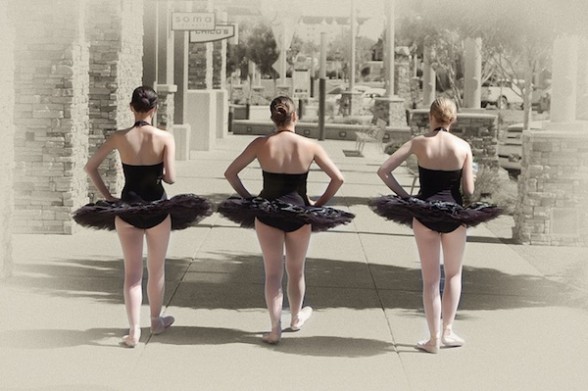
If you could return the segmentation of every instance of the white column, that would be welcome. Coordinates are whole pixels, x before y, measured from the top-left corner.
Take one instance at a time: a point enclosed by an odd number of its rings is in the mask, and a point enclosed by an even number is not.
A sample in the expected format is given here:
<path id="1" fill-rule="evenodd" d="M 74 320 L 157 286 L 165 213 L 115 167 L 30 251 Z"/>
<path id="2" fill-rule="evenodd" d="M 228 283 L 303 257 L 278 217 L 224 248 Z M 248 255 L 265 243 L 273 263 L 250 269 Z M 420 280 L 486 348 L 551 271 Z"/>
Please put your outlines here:
<path id="1" fill-rule="evenodd" d="M 578 38 L 574 36 L 563 35 L 555 39 L 553 48 L 552 83 L 551 116 L 552 123 L 565 122 L 573 122 L 576 118 L 576 99 L 578 67 Z"/>
<path id="2" fill-rule="evenodd" d="M 394 59 L 395 61 L 394 44 L 395 35 L 394 28 L 394 16 L 395 0 L 387 0 L 385 3 L 385 12 L 387 20 L 384 44 L 385 85 L 386 89 L 386 96 L 391 97 L 394 95 Z"/>
<path id="3" fill-rule="evenodd" d="M 464 87 L 464 107 L 467 108 L 480 109 L 481 91 L 481 56 L 482 40 L 479 38 L 466 38 L 465 43 L 465 64 Z"/>
<path id="4" fill-rule="evenodd" d="M 423 104 L 427 109 L 435 99 L 436 83 L 436 73 L 432 66 L 431 62 L 432 58 L 432 50 L 429 46 L 425 46 L 423 55 L 424 59 L 423 70 Z"/>

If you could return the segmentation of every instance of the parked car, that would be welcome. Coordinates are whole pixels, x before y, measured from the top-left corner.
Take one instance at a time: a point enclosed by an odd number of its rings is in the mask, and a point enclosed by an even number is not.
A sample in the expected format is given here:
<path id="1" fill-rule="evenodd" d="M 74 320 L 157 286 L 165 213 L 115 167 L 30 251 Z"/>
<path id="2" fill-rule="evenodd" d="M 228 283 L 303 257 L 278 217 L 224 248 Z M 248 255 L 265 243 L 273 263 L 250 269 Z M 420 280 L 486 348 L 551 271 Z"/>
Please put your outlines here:
<path id="1" fill-rule="evenodd" d="M 381 97 L 385 95 L 387 91 L 383 88 L 369 88 L 363 92 L 361 98 L 363 108 L 364 107 L 370 107 L 373 105 L 375 97 Z"/>
<path id="2" fill-rule="evenodd" d="M 481 98 L 481 107 L 485 108 L 490 105 L 495 106 L 499 109 L 518 108 L 522 108 L 523 104 L 522 92 L 515 81 L 511 80 L 495 80 L 486 82 L 482 85 Z"/>
<path id="3" fill-rule="evenodd" d="M 507 127 L 505 136 L 498 146 L 498 158 L 500 167 L 506 170 L 511 178 L 517 178 L 521 171 L 522 149 L 522 141 L 523 123 L 517 123 Z M 544 128 L 544 121 L 534 121 L 529 124 L 530 128 L 535 130 Z"/>

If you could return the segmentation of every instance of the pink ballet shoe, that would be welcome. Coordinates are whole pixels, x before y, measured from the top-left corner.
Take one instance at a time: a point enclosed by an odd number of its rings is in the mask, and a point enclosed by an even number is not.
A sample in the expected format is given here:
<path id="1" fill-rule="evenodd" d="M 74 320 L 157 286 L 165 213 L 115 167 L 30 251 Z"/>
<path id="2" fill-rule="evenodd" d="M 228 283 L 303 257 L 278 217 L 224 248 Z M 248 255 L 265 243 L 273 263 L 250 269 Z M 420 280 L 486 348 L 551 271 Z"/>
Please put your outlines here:
<path id="1" fill-rule="evenodd" d="M 277 345 L 280 342 L 281 338 L 281 331 L 277 333 L 272 332 L 264 333 L 262 336 L 262 341 L 267 344 L 273 345 Z"/>
<path id="2" fill-rule="evenodd" d="M 173 316 L 169 316 L 161 317 L 161 316 L 157 318 L 152 318 L 151 323 L 151 333 L 155 335 L 156 335 L 160 334 L 164 332 L 175 322 L 175 318 Z"/>
<path id="3" fill-rule="evenodd" d="M 307 320 L 311 317 L 313 310 L 310 306 L 306 306 L 308 307 L 303 307 L 298 314 L 297 318 L 296 319 L 292 319 L 291 326 L 291 330 L 294 331 L 299 331 Z"/>
<path id="4" fill-rule="evenodd" d="M 281 328 L 281 324 L 278 324 L 277 328 L 271 330 L 273 331 L 265 333 L 262 336 L 262 341 L 267 344 L 273 345 L 277 345 L 280 342 L 281 338 L 282 329 Z"/>
<path id="5" fill-rule="evenodd" d="M 122 341 L 121 344 L 129 348 L 133 348 L 137 345 L 139 341 L 139 337 L 133 337 L 129 335 L 126 335 L 122 337 Z"/>
<path id="6" fill-rule="evenodd" d="M 430 340 L 426 340 L 417 342 L 416 347 L 418 349 L 429 353 L 436 354 L 438 353 L 440 345 L 439 343 L 439 339 L 428 339 Z"/>
<path id="7" fill-rule="evenodd" d="M 445 347 L 460 347 L 464 345 L 465 344 L 465 340 L 464 340 L 457 335 L 450 329 L 446 329 L 443 333 L 441 339 L 441 341 Z"/>

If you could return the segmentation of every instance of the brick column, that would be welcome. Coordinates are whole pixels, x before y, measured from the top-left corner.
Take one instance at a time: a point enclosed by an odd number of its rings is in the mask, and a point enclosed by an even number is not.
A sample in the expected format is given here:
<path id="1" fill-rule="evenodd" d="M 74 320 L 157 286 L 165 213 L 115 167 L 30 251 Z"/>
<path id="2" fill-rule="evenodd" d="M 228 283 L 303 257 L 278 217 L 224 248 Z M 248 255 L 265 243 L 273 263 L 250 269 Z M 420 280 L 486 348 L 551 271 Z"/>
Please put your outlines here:
<path id="1" fill-rule="evenodd" d="M 11 275 L 13 261 L 12 256 L 12 232 L 14 209 L 13 182 L 14 158 L 14 102 L 15 98 L 14 77 L 14 30 L 7 17 L 7 8 L 5 2 L 0 2 L 0 59 L 0 89 L 3 93 L 3 97 L 0 101 L 0 129 L 2 129 L 3 141 L 0 145 L 0 187 L 2 194 L 0 198 L 0 236 L 0 279 Z"/>
<path id="2" fill-rule="evenodd" d="M 578 67 L 580 52 L 577 37 L 562 36 L 555 39 L 553 51 L 553 90 L 551 108 L 551 121 L 545 130 L 524 130 L 523 135 L 523 149 L 520 175 L 518 184 L 519 192 L 513 235 L 521 243 L 544 245 L 588 246 L 588 212 L 585 207 L 588 200 L 588 121 L 577 120 L 576 110 Z"/>
<path id="3" fill-rule="evenodd" d="M 170 2 L 164 2 L 153 0 L 145 3 L 148 6 L 156 7 L 157 21 L 156 33 L 157 37 L 157 54 L 156 58 L 157 66 L 157 73 L 156 82 L 154 87 L 159 97 L 160 104 L 158 108 L 156 119 L 158 128 L 170 130 L 173 129 L 174 122 L 175 94 L 178 88 L 174 83 L 174 34 L 171 29 L 171 21 L 170 17 L 172 10 Z"/>
<path id="4" fill-rule="evenodd" d="M 57 4 L 41 0 L 10 2 L 9 15 L 15 26 L 15 67 L 14 90 L 16 99 L 14 112 L 15 136 L 15 159 L 16 165 L 14 179 L 15 199 L 14 232 L 72 233 L 71 211 L 87 200 L 87 177 L 82 168 L 87 158 L 88 134 L 88 47 L 84 37 L 83 17 L 85 2 L 77 0 L 64 0 Z"/>
<path id="5" fill-rule="evenodd" d="M 89 95 L 90 117 L 90 140 L 89 151 L 92 155 L 96 150 L 113 131 L 131 126 L 134 121 L 129 105 L 133 89 L 142 84 L 143 26 L 142 18 L 143 12 L 143 4 L 141 0 L 127 0 L 123 2 L 116 0 L 96 0 L 87 2 L 87 37 L 90 44 L 90 86 Z M 122 188 L 123 181 L 118 154 L 113 152 L 105 161 L 101 167 L 101 173 L 107 185 L 113 194 L 119 193 Z M 92 184 L 89 189 L 91 199 L 101 197 Z"/>

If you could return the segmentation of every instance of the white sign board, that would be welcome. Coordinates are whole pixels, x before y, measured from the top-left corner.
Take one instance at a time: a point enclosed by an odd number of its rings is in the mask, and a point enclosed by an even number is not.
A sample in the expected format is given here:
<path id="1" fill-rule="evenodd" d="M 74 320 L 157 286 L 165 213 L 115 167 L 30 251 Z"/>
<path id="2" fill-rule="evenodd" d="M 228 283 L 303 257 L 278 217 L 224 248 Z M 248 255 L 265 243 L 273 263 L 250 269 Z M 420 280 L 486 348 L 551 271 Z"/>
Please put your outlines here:
<path id="1" fill-rule="evenodd" d="M 293 74 L 293 98 L 298 99 L 304 99 L 310 97 L 310 75 L 308 70 L 295 70 Z"/>
<path id="2" fill-rule="evenodd" d="M 235 25 L 216 25 L 215 30 L 196 30 L 190 31 L 190 42 L 195 43 L 212 42 L 235 36 Z"/>
<path id="3" fill-rule="evenodd" d="M 172 14 L 172 30 L 214 30 L 216 22 L 214 13 L 202 13 L 176 12 Z"/>

